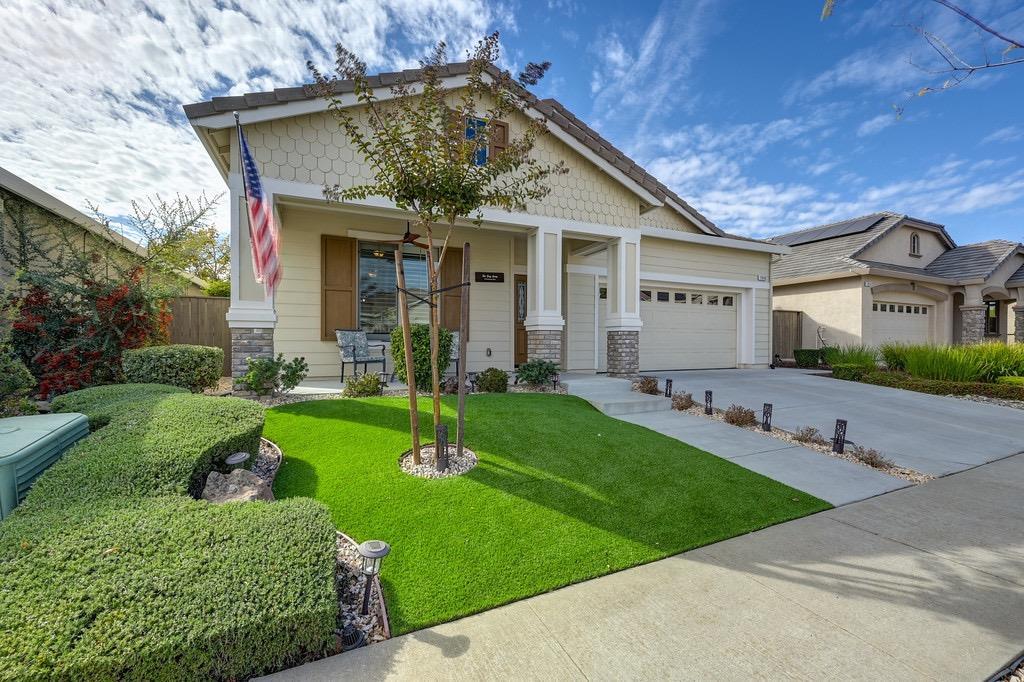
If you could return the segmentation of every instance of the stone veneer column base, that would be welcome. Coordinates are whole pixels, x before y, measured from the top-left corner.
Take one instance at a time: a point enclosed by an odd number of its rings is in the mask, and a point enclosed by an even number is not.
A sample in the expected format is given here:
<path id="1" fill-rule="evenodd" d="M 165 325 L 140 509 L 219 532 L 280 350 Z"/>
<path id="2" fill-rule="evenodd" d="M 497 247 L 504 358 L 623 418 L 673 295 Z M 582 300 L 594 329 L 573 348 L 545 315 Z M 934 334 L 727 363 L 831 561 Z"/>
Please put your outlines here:
<path id="1" fill-rule="evenodd" d="M 961 327 L 961 338 L 960 342 L 965 345 L 982 343 L 985 339 L 985 316 L 987 311 L 987 307 L 983 305 L 965 305 L 960 307 L 962 324 Z"/>
<path id="2" fill-rule="evenodd" d="M 1011 309 L 1014 311 L 1015 327 L 1014 339 L 1016 343 L 1024 344 L 1024 305 L 1016 305 Z"/>
<path id="3" fill-rule="evenodd" d="M 527 360 L 541 359 L 561 364 L 562 344 L 562 330 L 527 330 Z"/>
<path id="4" fill-rule="evenodd" d="M 248 371 L 247 358 L 274 358 L 273 328 L 234 327 L 230 329 L 231 335 L 231 370 L 233 381 L 233 389 L 240 390 L 238 379 Z"/>
<path id="5" fill-rule="evenodd" d="M 607 335 L 607 372 L 609 376 L 626 377 L 633 377 L 637 375 L 639 370 L 639 330 L 608 330 Z"/>

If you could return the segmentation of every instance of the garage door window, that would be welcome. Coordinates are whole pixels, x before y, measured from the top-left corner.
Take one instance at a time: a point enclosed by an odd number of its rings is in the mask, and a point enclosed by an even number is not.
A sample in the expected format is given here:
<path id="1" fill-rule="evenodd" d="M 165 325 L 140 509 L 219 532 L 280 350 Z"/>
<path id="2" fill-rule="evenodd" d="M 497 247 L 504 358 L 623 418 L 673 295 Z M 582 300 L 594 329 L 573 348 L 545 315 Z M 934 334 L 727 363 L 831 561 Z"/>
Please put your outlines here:
<path id="1" fill-rule="evenodd" d="M 687 301 L 687 294 L 684 292 L 676 292 L 674 295 L 674 301 L 677 303 L 681 303 L 685 304 Z"/>
<path id="2" fill-rule="evenodd" d="M 652 297 L 650 290 L 640 290 L 640 302 L 650 302 Z"/>
<path id="3" fill-rule="evenodd" d="M 715 295 L 708 295 L 707 300 L 707 305 L 712 305 L 717 306 L 719 303 L 719 296 Z"/>
<path id="4" fill-rule="evenodd" d="M 669 296 L 669 292 L 663 291 L 657 291 L 657 301 L 662 302 L 667 302 L 670 300 Z"/>
<path id="5" fill-rule="evenodd" d="M 691 302 L 696 305 L 700 305 L 703 304 L 703 298 L 702 294 L 694 293 L 691 296 Z"/>
<path id="6" fill-rule="evenodd" d="M 734 305 L 734 296 L 722 296 L 722 305 L 725 306 L 730 307 Z"/>

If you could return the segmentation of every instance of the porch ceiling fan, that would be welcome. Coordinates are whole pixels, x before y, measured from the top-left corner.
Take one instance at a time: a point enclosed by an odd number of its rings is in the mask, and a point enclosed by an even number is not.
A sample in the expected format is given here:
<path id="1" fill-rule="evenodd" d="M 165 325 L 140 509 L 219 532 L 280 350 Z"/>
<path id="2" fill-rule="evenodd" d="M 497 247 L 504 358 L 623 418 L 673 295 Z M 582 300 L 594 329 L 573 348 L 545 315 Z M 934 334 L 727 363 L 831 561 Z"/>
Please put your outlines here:
<path id="1" fill-rule="evenodd" d="M 406 231 L 402 238 L 397 240 L 385 240 L 378 243 L 398 245 L 411 244 L 425 250 L 429 249 L 428 244 L 418 241 L 421 235 L 410 233 L 410 224 L 407 220 Z"/>

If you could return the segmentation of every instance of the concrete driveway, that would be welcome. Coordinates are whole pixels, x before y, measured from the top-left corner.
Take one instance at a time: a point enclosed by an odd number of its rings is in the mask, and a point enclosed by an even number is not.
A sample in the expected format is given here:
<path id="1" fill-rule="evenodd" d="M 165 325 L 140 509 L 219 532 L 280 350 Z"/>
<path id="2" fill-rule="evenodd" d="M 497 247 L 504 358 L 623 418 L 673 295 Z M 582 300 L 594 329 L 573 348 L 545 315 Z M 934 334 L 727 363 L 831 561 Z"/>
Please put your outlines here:
<path id="1" fill-rule="evenodd" d="M 828 438 L 832 437 L 836 418 L 848 420 L 847 439 L 865 447 L 874 448 L 899 465 L 937 476 L 941 476 L 1024 452 L 1024 412 L 1011 408 L 833 379 L 820 373 L 799 369 L 664 371 L 655 374 L 661 378 L 673 378 L 673 390 L 692 392 L 696 400 L 702 400 L 705 390 L 712 389 L 715 406 L 724 408 L 733 403 L 753 409 L 759 414 L 763 403 L 773 403 L 774 424 L 790 432 L 804 426 L 815 426 Z"/>

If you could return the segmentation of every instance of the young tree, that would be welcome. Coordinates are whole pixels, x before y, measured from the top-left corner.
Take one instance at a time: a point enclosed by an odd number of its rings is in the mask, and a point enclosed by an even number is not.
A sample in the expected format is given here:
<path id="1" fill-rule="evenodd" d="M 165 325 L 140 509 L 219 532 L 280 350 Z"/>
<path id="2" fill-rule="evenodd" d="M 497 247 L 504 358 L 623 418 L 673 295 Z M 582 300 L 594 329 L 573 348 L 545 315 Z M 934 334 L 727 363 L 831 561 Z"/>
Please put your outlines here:
<path id="1" fill-rule="evenodd" d="M 308 61 L 316 92 L 326 99 L 330 111 L 353 145 L 376 172 L 372 183 L 324 187 L 325 198 L 334 201 L 360 200 L 381 195 L 415 216 L 415 232 L 407 241 L 414 243 L 423 235 L 427 252 L 430 313 L 433 410 L 434 425 L 440 424 L 440 378 L 437 353 L 438 344 L 440 271 L 455 223 L 462 218 L 481 224 L 483 206 L 522 211 L 528 202 L 541 199 L 551 191 L 545 181 L 552 175 L 568 172 L 563 163 L 547 164 L 530 155 L 537 139 L 547 131 L 545 122 L 522 114 L 533 97 L 523 87 L 537 83 L 551 64 L 531 64 L 516 78 L 495 66 L 500 56 L 497 31 L 481 40 L 469 55 L 466 84 L 452 89 L 442 83 L 448 61 L 445 43 L 439 43 L 427 59 L 421 62 L 421 76 L 416 83 L 399 82 L 389 87 L 389 98 L 380 99 L 366 77 L 366 64 L 342 44 L 337 44 L 334 74 L 327 76 Z M 506 120 L 512 115 L 523 121 L 521 132 L 509 138 L 504 150 L 485 158 L 498 128 L 489 122 Z M 420 462 L 415 391 L 410 386 L 410 404 L 414 462 Z M 338 80 L 351 81 L 359 108 L 352 108 L 338 96 Z M 435 234 L 436 226 L 447 226 L 442 237 Z M 440 243 L 439 257 L 434 261 L 434 244 Z M 408 312 L 400 302 L 400 314 L 408 321 Z M 410 341 L 406 332 L 405 342 L 408 349 Z"/>

